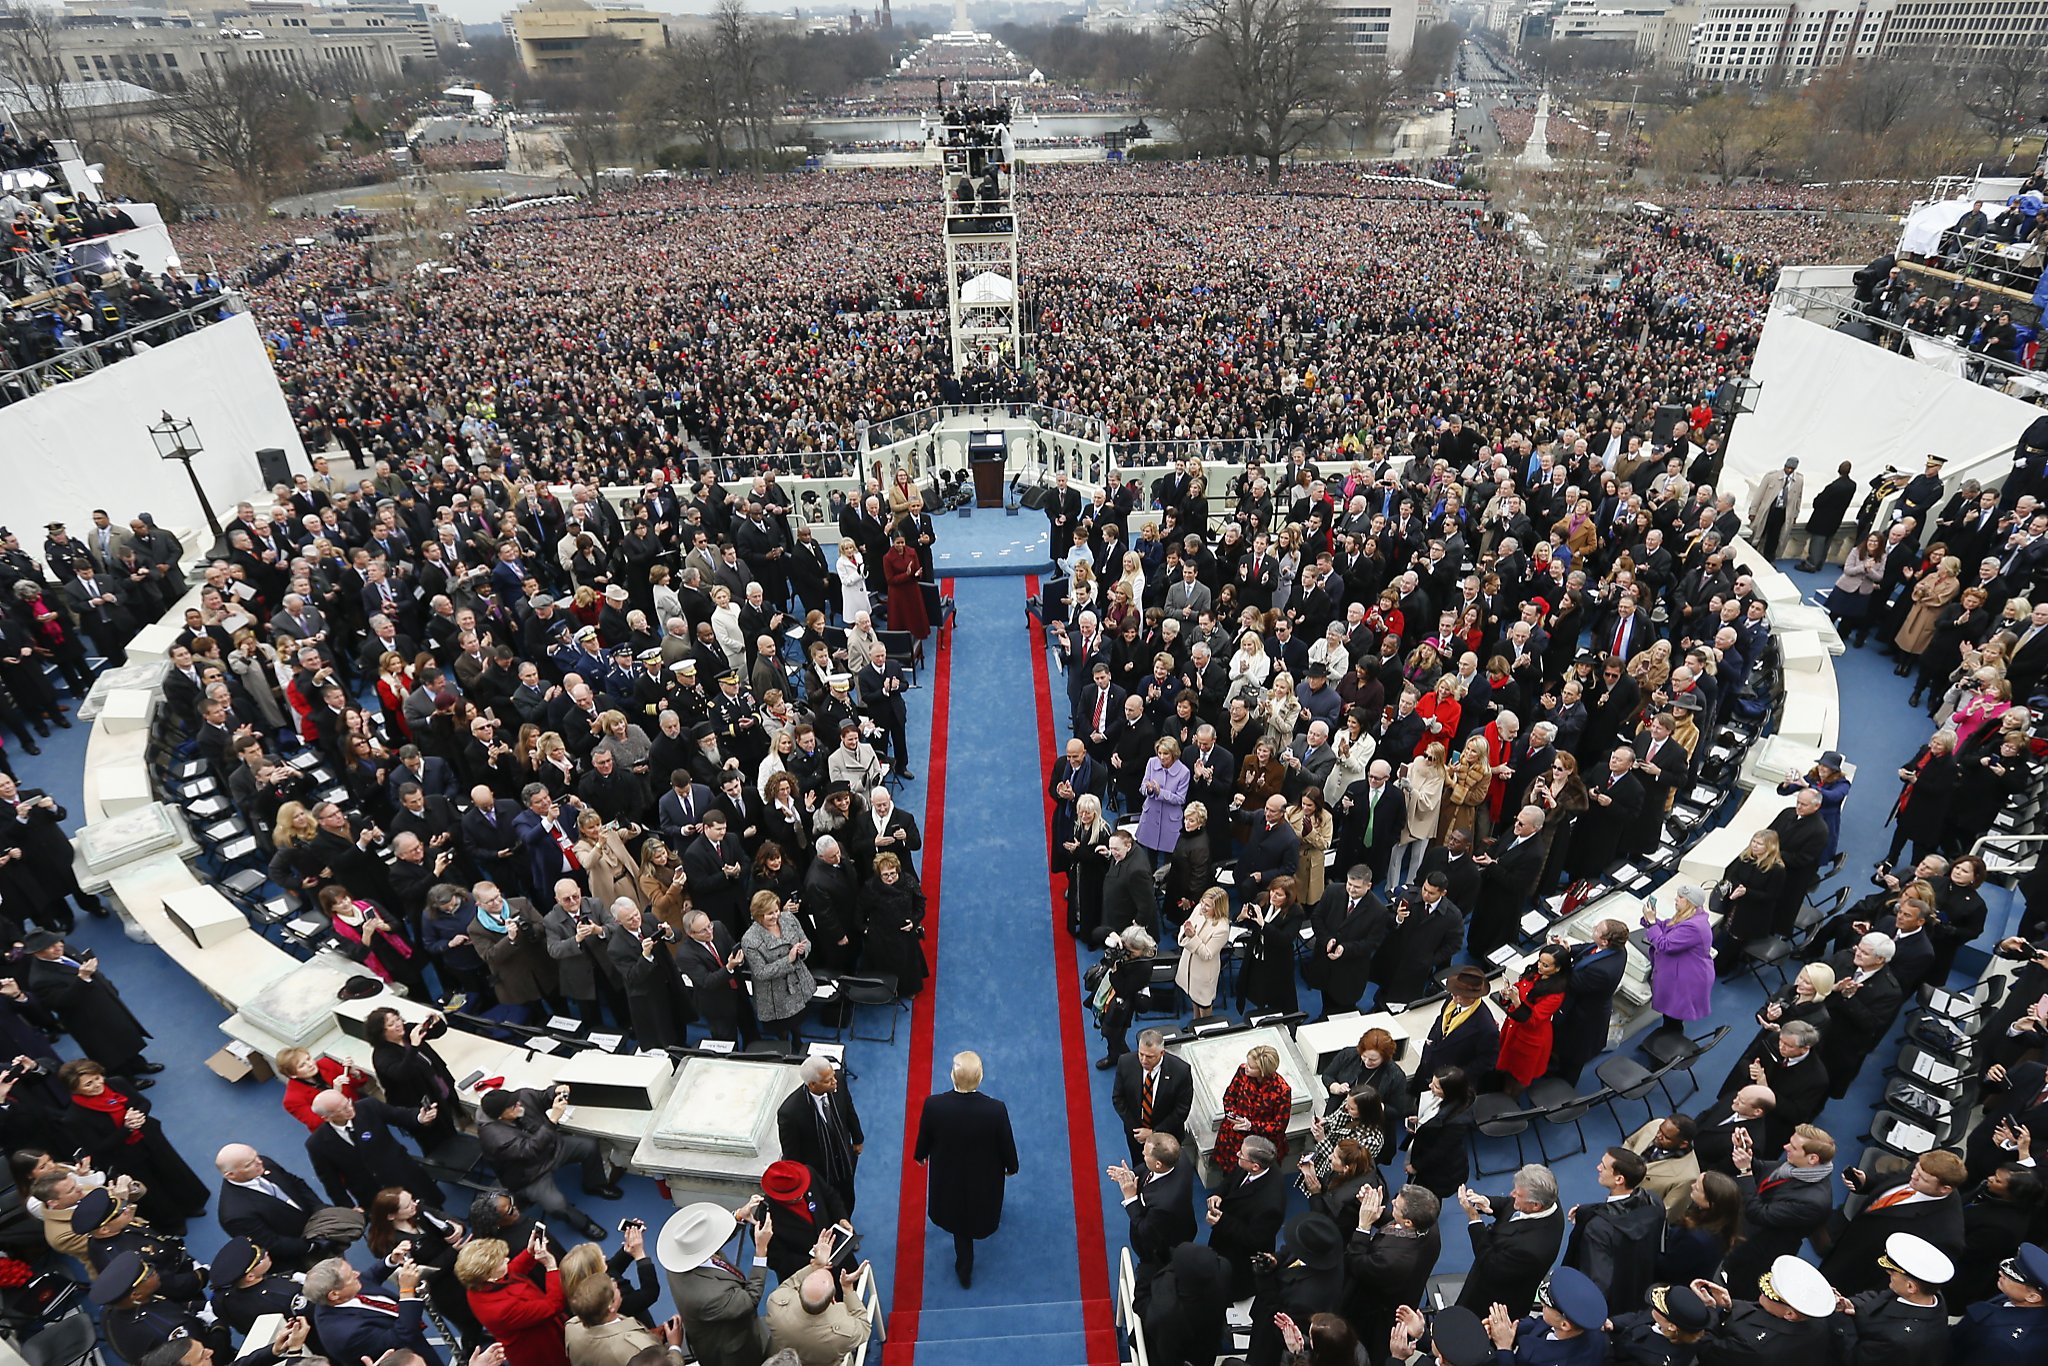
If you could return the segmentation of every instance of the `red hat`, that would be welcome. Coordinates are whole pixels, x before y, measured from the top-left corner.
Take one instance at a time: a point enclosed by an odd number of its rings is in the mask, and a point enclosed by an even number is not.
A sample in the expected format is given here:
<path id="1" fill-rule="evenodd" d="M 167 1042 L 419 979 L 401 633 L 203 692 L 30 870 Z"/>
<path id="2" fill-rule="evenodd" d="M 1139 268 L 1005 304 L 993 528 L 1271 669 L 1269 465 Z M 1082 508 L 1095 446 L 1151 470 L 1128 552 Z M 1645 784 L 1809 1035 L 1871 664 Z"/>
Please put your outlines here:
<path id="1" fill-rule="evenodd" d="M 760 1183 L 763 1193 L 773 1200 L 787 1204 L 801 1200 L 808 1192 L 812 1178 L 809 1168 L 802 1163 L 793 1160 L 783 1159 L 770 1164 L 762 1175 Z"/>

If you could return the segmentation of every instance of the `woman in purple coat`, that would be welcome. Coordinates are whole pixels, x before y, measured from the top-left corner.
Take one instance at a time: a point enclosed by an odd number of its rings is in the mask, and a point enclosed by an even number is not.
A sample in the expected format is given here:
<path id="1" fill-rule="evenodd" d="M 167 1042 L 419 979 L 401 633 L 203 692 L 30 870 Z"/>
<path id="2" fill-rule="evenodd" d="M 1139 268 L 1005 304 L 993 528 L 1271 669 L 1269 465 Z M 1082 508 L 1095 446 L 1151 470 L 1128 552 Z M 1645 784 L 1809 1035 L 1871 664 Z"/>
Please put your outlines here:
<path id="1" fill-rule="evenodd" d="M 1706 894 L 1696 886 L 1682 885 L 1676 889 L 1674 913 L 1669 920 L 1657 919 L 1655 897 L 1644 900 L 1641 921 L 1646 934 L 1651 973 L 1651 1006 L 1664 1016 L 1663 1029 L 1682 1031 L 1687 1023 L 1706 1018 L 1711 1012 L 1711 996 L 1715 979 L 1711 928 L 1705 910 Z"/>
<path id="2" fill-rule="evenodd" d="M 1155 867 L 1175 850 L 1183 824 L 1183 814 L 1191 774 L 1188 767 L 1180 761 L 1180 746 L 1174 738 L 1163 735 L 1154 746 L 1155 757 L 1147 762 L 1140 788 L 1143 805 L 1136 838 L 1153 856 Z"/>

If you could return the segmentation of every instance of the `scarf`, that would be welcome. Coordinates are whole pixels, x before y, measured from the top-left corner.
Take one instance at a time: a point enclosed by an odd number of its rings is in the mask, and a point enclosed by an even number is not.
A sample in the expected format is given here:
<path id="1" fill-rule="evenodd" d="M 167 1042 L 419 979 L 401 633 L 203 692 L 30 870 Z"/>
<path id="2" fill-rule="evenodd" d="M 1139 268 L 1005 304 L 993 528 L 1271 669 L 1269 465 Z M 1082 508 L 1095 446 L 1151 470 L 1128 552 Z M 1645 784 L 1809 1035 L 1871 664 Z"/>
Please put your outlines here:
<path id="1" fill-rule="evenodd" d="M 125 1113 L 131 1108 L 130 1098 L 108 1087 L 96 1096 L 76 1095 L 72 1097 L 73 1103 L 81 1107 L 107 1116 L 109 1120 L 117 1125 L 123 1125 Z M 141 1141 L 143 1130 L 139 1128 L 125 1131 L 124 1144 L 133 1145 Z"/>
<path id="2" fill-rule="evenodd" d="M 508 925 L 507 918 L 500 914 L 494 914 L 485 910 L 480 906 L 476 906 L 476 917 L 479 924 L 486 929 L 494 933 L 502 935 L 506 932 Z"/>
<path id="3" fill-rule="evenodd" d="M 1446 1002 L 1440 1019 L 1441 1033 L 1447 1036 L 1471 1018 L 1481 1005 L 1480 998 L 1460 1007 L 1455 1000 Z"/>
<path id="4" fill-rule="evenodd" d="M 1767 1186 L 1789 1181 L 1796 1181 L 1811 1184 L 1824 1184 L 1830 1180 L 1835 1169 L 1831 1161 L 1812 1167 L 1794 1167 L 1788 1162 L 1782 1162 L 1759 1187 Z"/>

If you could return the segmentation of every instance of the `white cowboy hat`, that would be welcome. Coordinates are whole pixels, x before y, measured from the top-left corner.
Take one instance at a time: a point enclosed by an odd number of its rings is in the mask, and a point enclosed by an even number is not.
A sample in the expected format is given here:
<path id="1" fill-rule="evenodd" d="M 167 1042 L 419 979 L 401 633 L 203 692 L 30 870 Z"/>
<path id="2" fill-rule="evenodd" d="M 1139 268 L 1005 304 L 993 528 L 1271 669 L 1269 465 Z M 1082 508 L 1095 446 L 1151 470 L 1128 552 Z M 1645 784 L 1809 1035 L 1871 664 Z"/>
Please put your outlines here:
<path id="1" fill-rule="evenodd" d="M 657 1261 L 670 1272 L 686 1272 L 701 1266 L 716 1254 L 733 1233 L 736 1222 L 731 1211 L 716 1203 L 702 1202 L 681 1208 L 664 1223 L 657 1241 Z"/>

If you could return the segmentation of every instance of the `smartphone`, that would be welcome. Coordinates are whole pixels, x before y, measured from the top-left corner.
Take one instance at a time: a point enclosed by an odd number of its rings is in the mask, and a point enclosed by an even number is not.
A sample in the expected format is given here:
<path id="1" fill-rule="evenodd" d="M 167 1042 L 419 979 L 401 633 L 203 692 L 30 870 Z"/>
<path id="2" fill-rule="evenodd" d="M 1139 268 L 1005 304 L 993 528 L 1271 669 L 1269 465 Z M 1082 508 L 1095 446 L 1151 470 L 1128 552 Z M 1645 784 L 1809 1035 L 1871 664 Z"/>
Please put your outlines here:
<path id="1" fill-rule="evenodd" d="M 529 1244 L 540 1244 L 545 1243 L 547 1236 L 547 1224 L 543 1221 L 535 1220 L 529 1238 Z"/>
<path id="2" fill-rule="evenodd" d="M 457 1092 L 466 1091 L 470 1089 L 483 1079 L 484 1075 L 483 1069 L 476 1069 L 460 1081 L 457 1086 Z"/>

